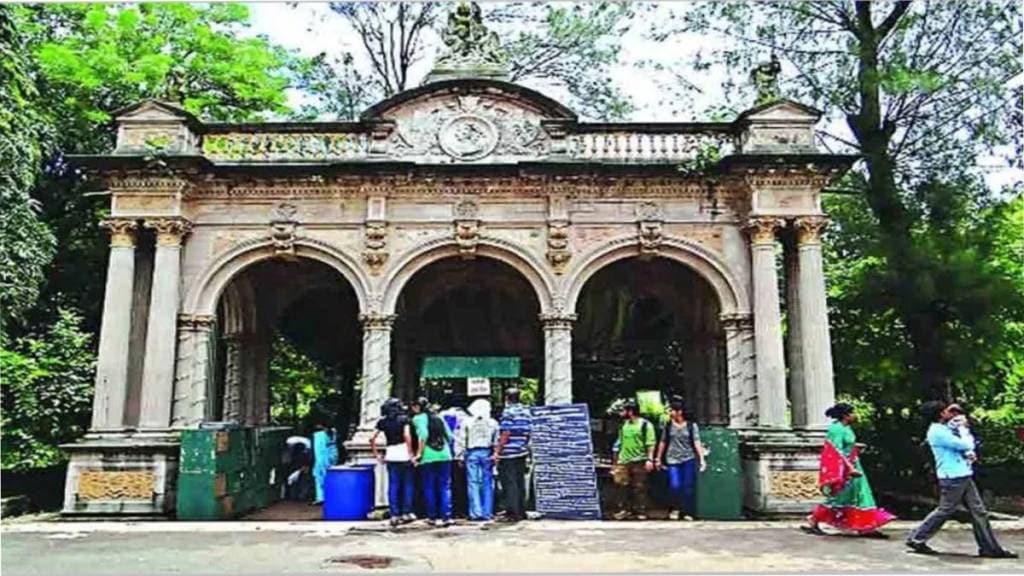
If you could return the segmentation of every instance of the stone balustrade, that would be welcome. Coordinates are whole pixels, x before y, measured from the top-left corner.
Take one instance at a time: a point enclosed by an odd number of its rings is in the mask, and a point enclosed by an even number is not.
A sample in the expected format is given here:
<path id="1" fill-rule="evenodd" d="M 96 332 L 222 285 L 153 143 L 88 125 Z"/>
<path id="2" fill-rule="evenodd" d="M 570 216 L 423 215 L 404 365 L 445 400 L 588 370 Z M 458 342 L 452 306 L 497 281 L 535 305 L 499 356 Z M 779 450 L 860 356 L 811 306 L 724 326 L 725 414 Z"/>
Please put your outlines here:
<path id="1" fill-rule="evenodd" d="M 720 154 L 728 153 L 733 147 L 732 137 L 727 134 L 707 132 L 666 132 L 658 131 L 646 132 L 631 130 L 629 131 L 597 132 L 579 133 L 570 135 L 570 156 L 576 159 L 603 161 L 636 162 L 667 162 L 691 160 L 697 157 L 699 151 L 706 148 L 717 148 Z"/>

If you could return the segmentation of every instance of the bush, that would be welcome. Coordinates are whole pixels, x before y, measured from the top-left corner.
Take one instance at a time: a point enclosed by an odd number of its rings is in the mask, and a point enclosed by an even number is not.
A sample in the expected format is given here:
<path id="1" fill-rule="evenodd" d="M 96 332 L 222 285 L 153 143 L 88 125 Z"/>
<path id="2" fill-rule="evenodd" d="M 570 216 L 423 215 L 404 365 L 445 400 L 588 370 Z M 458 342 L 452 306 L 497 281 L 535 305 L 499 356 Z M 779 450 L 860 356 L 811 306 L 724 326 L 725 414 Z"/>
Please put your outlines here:
<path id="1" fill-rule="evenodd" d="M 0 365 L 3 414 L 0 435 L 2 446 L 2 468 L 6 470 L 22 470 L 55 466 L 67 458 L 59 448 L 59 444 L 72 442 L 84 435 L 90 423 L 95 358 L 90 335 L 80 330 L 81 316 L 69 310 L 60 308 L 55 321 L 41 337 L 22 337 L 0 351 Z"/>

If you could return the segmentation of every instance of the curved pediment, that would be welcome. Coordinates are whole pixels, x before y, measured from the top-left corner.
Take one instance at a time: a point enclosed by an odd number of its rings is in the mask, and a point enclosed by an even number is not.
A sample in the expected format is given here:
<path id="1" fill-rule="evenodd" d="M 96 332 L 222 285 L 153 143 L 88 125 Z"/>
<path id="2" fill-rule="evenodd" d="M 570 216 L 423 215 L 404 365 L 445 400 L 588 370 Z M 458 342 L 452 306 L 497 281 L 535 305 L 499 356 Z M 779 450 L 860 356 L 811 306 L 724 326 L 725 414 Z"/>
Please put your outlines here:
<path id="1" fill-rule="evenodd" d="M 417 158 L 423 161 L 442 163 L 479 161 L 485 159 L 490 162 L 513 161 L 548 156 L 551 148 L 551 137 L 544 125 L 546 121 L 576 122 L 576 114 L 552 99 L 528 88 L 501 81 L 486 79 L 457 79 L 431 83 L 396 95 L 367 110 L 361 118 L 365 121 L 383 121 L 394 125 L 387 142 L 388 155 L 395 157 Z"/>

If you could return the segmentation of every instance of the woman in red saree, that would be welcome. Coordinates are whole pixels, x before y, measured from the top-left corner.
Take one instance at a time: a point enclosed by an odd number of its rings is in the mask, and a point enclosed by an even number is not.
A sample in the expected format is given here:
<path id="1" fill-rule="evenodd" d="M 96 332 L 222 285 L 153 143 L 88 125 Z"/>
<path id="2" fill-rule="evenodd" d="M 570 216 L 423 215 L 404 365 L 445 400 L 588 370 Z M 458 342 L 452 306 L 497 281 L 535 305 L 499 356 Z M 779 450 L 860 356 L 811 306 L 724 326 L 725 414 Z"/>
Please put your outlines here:
<path id="1" fill-rule="evenodd" d="M 876 505 L 870 486 L 861 466 L 855 436 L 850 425 L 855 421 L 853 406 L 841 402 L 826 411 L 826 415 L 834 420 L 828 429 L 825 443 L 822 450 L 819 474 L 819 486 L 825 497 L 825 502 L 816 506 L 808 519 L 808 525 L 803 527 L 804 531 L 815 534 L 824 534 L 819 525 L 823 523 L 847 531 L 851 531 L 863 536 L 884 537 L 877 529 L 896 517 Z"/>

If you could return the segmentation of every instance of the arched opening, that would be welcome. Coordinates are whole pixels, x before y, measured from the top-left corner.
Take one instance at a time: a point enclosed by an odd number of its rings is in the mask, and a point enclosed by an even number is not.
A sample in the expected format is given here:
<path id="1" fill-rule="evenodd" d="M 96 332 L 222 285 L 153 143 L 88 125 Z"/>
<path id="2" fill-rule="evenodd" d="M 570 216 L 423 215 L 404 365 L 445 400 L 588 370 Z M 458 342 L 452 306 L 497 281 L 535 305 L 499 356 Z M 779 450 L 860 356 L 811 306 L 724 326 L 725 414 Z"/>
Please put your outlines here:
<path id="1" fill-rule="evenodd" d="M 576 302 L 577 321 L 573 330 L 573 401 L 588 403 L 593 418 L 605 418 L 609 407 L 615 400 L 632 396 L 642 390 L 660 391 L 665 395 L 681 395 L 686 400 L 690 417 L 703 424 L 724 424 L 728 423 L 727 390 L 724 334 L 719 321 L 721 304 L 712 285 L 690 267 L 670 259 L 630 257 L 612 262 L 595 272 L 585 283 Z M 601 452 L 609 452 L 614 439 L 602 429 L 615 430 L 610 423 L 595 430 L 595 448 Z"/>
<path id="2" fill-rule="evenodd" d="M 468 259 L 448 257 L 433 262 L 416 272 L 402 288 L 396 303 L 396 321 L 393 331 L 393 373 L 395 377 L 394 393 L 408 400 L 422 393 L 441 403 L 461 400 L 466 393 L 466 377 L 449 376 L 465 369 L 505 375 L 492 378 L 492 395 L 497 396 L 500 388 L 514 383 L 524 389 L 528 396 L 543 397 L 539 388 L 543 370 L 543 338 L 539 321 L 540 305 L 534 288 L 524 276 L 509 264 L 487 257 Z M 518 377 L 511 377 L 506 370 L 518 371 Z"/>
<path id="3" fill-rule="evenodd" d="M 343 433 L 355 427 L 359 417 L 359 390 L 357 385 L 362 363 L 361 329 L 358 321 L 359 305 L 355 290 L 337 270 L 322 262 L 308 258 L 274 259 L 261 260 L 247 266 L 228 282 L 217 302 L 218 334 L 216 345 L 215 386 L 210 413 L 213 419 L 233 421 L 248 425 L 280 424 L 308 429 L 312 419 L 319 414 L 332 419 L 336 428 Z"/>

